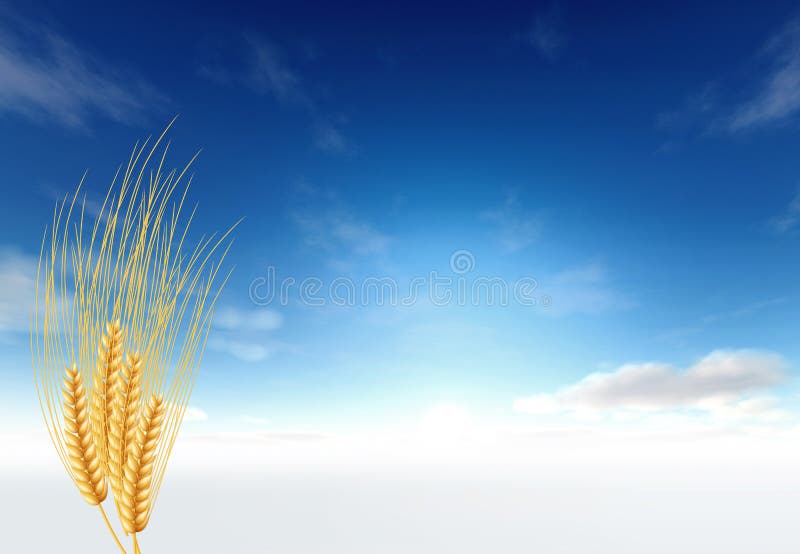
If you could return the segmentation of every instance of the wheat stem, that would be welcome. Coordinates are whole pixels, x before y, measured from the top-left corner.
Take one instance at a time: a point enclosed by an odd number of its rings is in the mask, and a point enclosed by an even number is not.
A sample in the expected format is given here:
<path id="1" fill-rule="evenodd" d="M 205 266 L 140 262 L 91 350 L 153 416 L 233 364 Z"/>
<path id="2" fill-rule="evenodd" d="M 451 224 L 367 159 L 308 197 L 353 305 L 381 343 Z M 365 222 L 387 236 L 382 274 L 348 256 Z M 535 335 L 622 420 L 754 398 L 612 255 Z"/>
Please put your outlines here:
<path id="1" fill-rule="evenodd" d="M 127 554 L 116 533 L 111 525 L 106 513 L 102 506 L 102 504 L 98 504 L 99 509 L 105 522 L 117 545 L 123 554 Z"/>
<path id="2" fill-rule="evenodd" d="M 134 549 L 134 554 L 141 554 L 141 551 L 139 547 L 138 542 L 136 535 L 136 533 L 132 533 L 132 538 Z"/>

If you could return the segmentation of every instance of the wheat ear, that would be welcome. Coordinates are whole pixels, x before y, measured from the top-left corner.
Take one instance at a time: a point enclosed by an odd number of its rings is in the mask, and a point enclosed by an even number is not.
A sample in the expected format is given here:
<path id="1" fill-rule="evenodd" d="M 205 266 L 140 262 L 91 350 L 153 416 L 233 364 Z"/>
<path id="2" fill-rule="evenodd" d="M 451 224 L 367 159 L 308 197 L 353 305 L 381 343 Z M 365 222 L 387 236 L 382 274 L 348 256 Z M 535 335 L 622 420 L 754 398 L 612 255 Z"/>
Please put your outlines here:
<path id="1" fill-rule="evenodd" d="M 129 446 L 135 441 L 138 425 L 142 380 L 143 365 L 138 354 L 128 355 L 116 380 L 112 416 L 109 421 L 108 443 L 109 449 L 108 453 L 109 475 L 114 497 L 118 505 L 122 502 L 124 469 L 127 461 L 127 453 Z"/>
<path id="2" fill-rule="evenodd" d="M 116 390 L 116 382 L 120 369 L 122 354 L 122 333 L 119 320 L 106 324 L 106 333 L 102 336 L 101 343 L 98 347 L 98 355 L 96 367 L 93 376 L 90 416 L 92 420 L 92 429 L 97 452 L 104 470 L 110 474 L 110 469 L 108 465 L 108 431 L 109 421 L 113 415 L 113 396 Z"/>
<path id="3" fill-rule="evenodd" d="M 74 364 L 71 369 L 67 367 L 65 377 L 63 381 L 64 416 L 65 422 L 65 439 L 73 478 L 85 500 L 92 505 L 98 505 L 107 497 L 107 488 L 102 467 L 93 442 L 87 410 L 86 390 L 83 385 L 81 376 Z"/>
<path id="4" fill-rule="evenodd" d="M 161 431 L 165 413 L 165 404 L 161 395 L 153 395 L 142 411 L 134 440 L 128 444 L 127 459 L 124 470 L 122 500 L 119 507 L 121 523 L 126 533 L 134 533 L 142 531 L 146 527 L 150 514 L 150 497 L 152 476 L 156 447 Z"/>

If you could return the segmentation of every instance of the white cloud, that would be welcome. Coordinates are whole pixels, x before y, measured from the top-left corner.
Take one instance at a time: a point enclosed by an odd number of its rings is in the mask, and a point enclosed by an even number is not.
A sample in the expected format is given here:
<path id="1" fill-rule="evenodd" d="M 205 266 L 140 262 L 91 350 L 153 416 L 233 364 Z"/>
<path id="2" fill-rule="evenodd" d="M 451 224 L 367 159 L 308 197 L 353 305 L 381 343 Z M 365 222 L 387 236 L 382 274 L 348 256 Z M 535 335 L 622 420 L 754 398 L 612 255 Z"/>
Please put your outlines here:
<path id="1" fill-rule="evenodd" d="M 30 328 L 30 323 L 35 297 L 37 260 L 18 251 L 10 248 L 0 248 L 0 331 L 27 332 Z"/>
<path id="2" fill-rule="evenodd" d="M 542 225 L 541 218 L 536 214 L 525 209 L 520 201 L 516 190 L 511 190 L 506 192 L 503 204 L 490 210 L 485 211 L 480 214 L 481 218 L 492 223 L 496 226 L 497 239 L 502 249 L 507 253 L 512 253 L 526 248 L 538 239 Z"/>
<path id="3" fill-rule="evenodd" d="M 769 72 L 758 90 L 752 97 L 736 107 L 728 122 L 729 130 L 736 132 L 782 121 L 796 114 L 800 108 L 800 20 L 795 19 L 789 22 L 774 36 L 769 40 L 761 55 L 769 60 L 770 66 Z"/>
<path id="4" fill-rule="evenodd" d="M 235 331 L 242 331 L 246 330 L 255 331 L 272 331 L 281 328 L 283 324 L 283 317 L 281 313 L 276 311 L 262 308 L 249 310 L 243 310 L 230 307 L 217 309 L 214 314 L 213 323 L 215 327 L 226 330 Z"/>
<path id="5" fill-rule="evenodd" d="M 150 85 L 137 76 L 122 73 L 115 67 L 96 59 L 49 28 L 37 27 L 19 20 L 0 28 L 0 110 L 20 114 L 40 122 L 54 121 L 65 126 L 78 128 L 85 127 L 90 116 L 100 115 L 119 122 L 129 123 L 138 121 L 149 111 L 165 102 L 165 98 Z"/>
<path id="6" fill-rule="evenodd" d="M 739 400 L 721 397 L 709 399 L 698 403 L 698 407 L 709 412 L 717 418 L 728 420 L 750 420 L 755 419 L 765 422 L 778 422 L 787 421 L 792 417 L 790 412 L 781 408 L 779 400 L 771 396 L 759 396 Z"/>
<path id="7" fill-rule="evenodd" d="M 800 191 L 794 197 L 782 213 L 772 218 L 767 222 L 770 229 L 779 234 L 786 233 L 796 228 L 800 222 Z"/>
<path id="8" fill-rule="evenodd" d="M 716 350 L 683 371 L 667 364 L 657 363 L 628 364 L 612 372 L 594 373 L 574 384 L 552 394 L 540 394 L 514 401 L 514 411 L 533 414 L 545 414 L 565 412 L 576 414 L 593 414 L 626 410 L 650 412 L 689 409 L 701 410 L 725 417 L 764 415 L 776 416 L 776 406 L 772 400 L 762 397 L 751 398 L 747 395 L 775 386 L 784 380 L 785 361 L 779 354 L 748 350 Z"/>
<path id="9" fill-rule="evenodd" d="M 188 406 L 184 413 L 183 422 L 194 422 L 205 421 L 209 419 L 207 413 L 199 408 L 191 406 Z"/>

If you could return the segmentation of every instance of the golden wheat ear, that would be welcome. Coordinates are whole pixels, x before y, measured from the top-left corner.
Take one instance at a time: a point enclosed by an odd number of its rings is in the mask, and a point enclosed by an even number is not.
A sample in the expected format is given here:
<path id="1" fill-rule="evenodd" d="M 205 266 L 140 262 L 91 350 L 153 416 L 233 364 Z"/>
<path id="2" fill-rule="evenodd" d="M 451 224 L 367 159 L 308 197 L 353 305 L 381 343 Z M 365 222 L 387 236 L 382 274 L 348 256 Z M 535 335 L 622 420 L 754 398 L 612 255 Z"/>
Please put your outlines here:
<path id="1" fill-rule="evenodd" d="M 86 391 L 83 385 L 81 375 L 73 364 L 72 368 L 66 367 L 66 375 L 63 381 L 63 400 L 65 427 L 64 432 L 72 477 L 86 501 L 92 505 L 99 505 L 107 496 L 107 488 L 102 467 L 98 458 L 92 437 L 87 409 Z"/>
<path id="2" fill-rule="evenodd" d="M 165 404 L 162 395 L 153 395 L 142 411 L 136 431 L 135 438 L 128 446 L 127 459 L 125 466 L 122 486 L 123 490 L 122 499 L 119 506 L 120 519 L 124 530 L 128 534 L 142 531 L 146 526 L 150 517 L 151 503 L 151 486 L 154 462 L 157 444 L 160 436 L 165 414 Z"/>
<path id="3" fill-rule="evenodd" d="M 116 380 L 112 416 L 109 421 L 108 445 L 109 475 L 113 494 L 118 506 L 123 500 L 123 486 L 124 470 L 127 460 L 127 453 L 130 447 L 134 443 L 136 436 L 140 406 L 143 366 L 141 359 L 138 354 L 128 355 Z"/>
<path id="4" fill-rule="evenodd" d="M 108 456 L 109 448 L 108 440 L 109 430 L 109 420 L 113 418 L 114 395 L 122 358 L 122 332 L 119 320 L 106 324 L 106 333 L 102 336 L 98 351 L 97 363 L 93 375 L 90 414 L 95 447 L 104 471 L 111 475 Z"/>

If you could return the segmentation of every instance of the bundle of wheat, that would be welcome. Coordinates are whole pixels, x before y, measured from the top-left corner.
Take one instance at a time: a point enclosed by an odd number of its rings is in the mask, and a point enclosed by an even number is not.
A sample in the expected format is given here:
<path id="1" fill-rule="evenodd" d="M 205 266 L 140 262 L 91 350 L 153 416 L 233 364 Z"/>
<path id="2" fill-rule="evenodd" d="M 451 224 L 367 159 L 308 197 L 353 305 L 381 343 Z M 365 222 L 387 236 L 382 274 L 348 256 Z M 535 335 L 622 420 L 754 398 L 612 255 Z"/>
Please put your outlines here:
<path id="1" fill-rule="evenodd" d="M 153 158 L 169 128 L 151 145 L 136 146 L 126 166 L 119 169 L 92 225 L 84 225 L 85 201 L 79 202 L 80 184 L 74 194 L 56 205 L 52 226 L 45 231 L 37 276 L 36 304 L 32 320 L 31 339 L 35 380 L 45 423 L 60 459 L 86 501 L 98 507 L 119 548 L 125 551 L 102 506 L 110 487 L 124 533 L 131 536 L 134 552 L 140 552 L 136 534 L 144 530 L 150 519 L 171 452 L 186 410 L 209 331 L 214 305 L 230 273 L 222 278 L 218 273 L 232 242 L 228 239 L 235 225 L 222 235 L 203 236 L 188 253 L 185 247 L 196 208 L 185 217 L 183 208 L 191 178 L 186 176 L 194 157 L 181 172 L 163 170 L 168 146 L 158 158 Z"/>

